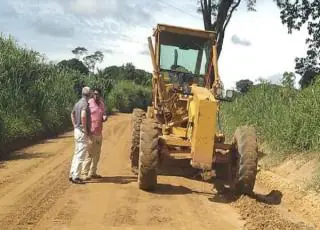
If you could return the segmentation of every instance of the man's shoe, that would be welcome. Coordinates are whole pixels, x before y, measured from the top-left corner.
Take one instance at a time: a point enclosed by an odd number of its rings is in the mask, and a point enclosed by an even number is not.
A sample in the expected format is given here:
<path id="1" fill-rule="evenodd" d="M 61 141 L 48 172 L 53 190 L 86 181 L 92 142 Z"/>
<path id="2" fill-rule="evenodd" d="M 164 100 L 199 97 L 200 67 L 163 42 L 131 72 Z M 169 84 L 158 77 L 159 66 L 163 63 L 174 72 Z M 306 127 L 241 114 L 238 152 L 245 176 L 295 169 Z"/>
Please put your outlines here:
<path id="1" fill-rule="evenodd" d="M 91 178 L 90 176 L 84 176 L 83 179 L 84 181 L 88 181 L 92 179 Z"/>
<path id="2" fill-rule="evenodd" d="M 136 167 L 132 167 L 131 169 L 132 173 L 135 173 L 133 174 L 138 175 L 138 168 Z"/>
<path id="3" fill-rule="evenodd" d="M 92 177 L 90 178 L 97 179 L 101 179 L 103 177 L 101 175 L 95 174 L 90 176 Z"/>
<path id="4" fill-rule="evenodd" d="M 72 179 L 72 182 L 76 184 L 85 184 L 85 183 L 82 179 L 78 178 L 74 179 Z"/>

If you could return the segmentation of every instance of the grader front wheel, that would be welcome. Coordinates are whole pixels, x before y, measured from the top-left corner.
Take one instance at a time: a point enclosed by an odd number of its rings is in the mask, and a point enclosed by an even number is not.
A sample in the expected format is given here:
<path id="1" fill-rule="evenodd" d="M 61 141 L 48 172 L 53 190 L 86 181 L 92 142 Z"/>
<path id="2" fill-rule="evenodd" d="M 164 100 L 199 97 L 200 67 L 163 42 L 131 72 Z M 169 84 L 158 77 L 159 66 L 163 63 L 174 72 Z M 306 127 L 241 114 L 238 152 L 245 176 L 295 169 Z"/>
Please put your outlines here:
<path id="1" fill-rule="evenodd" d="M 234 162 L 235 172 L 234 189 L 238 192 L 244 194 L 251 194 L 253 191 L 256 179 L 258 159 L 257 148 L 257 141 L 256 132 L 253 127 L 244 126 L 236 129 L 233 139 L 232 143 L 234 147 L 234 150 L 236 154 L 236 159 L 238 159 Z"/>
<path id="2" fill-rule="evenodd" d="M 140 125 L 141 127 L 142 120 L 146 118 L 146 112 L 141 109 L 134 109 L 132 115 L 132 134 L 131 151 L 130 155 L 131 165 L 132 172 L 136 174 L 138 173 L 139 155 L 140 135 Z"/>
<path id="3" fill-rule="evenodd" d="M 141 125 L 140 138 L 140 144 L 139 165 L 138 180 L 139 188 L 143 190 L 152 190 L 156 188 L 157 182 L 157 167 L 159 156 L 159 132 L 157 124 L 155 120 L 146 118 L 148 119 L 143 120 Z"/>

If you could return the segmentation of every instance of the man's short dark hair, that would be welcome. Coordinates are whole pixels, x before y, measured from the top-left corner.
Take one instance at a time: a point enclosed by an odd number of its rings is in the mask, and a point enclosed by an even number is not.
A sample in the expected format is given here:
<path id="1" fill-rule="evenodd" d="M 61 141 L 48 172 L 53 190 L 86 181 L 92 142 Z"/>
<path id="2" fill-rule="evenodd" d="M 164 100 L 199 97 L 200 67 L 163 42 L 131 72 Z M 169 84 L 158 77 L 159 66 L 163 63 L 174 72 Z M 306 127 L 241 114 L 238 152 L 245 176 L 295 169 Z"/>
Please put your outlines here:
<path id="1" fill-rule="evenodd" d="M 95 91 L 99 92 L 100 96 L 101 94 L 101 89 L 96 87 L 96 88 L 93 89 L 93 93 Z"/>

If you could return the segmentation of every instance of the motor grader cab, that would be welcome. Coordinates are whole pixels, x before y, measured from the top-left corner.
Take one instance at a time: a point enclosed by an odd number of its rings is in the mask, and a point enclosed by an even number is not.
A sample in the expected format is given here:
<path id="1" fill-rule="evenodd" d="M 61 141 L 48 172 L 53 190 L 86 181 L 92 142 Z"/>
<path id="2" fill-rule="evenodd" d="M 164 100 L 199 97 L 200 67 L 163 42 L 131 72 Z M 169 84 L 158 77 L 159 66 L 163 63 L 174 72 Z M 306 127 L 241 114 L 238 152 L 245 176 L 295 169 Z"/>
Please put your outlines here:
<path id="1" fill-rule="evenodd" d="M 257 169 L 257 142 L 254 127 L 239 127 L 235 132 L 231 143 L 225 143 L 225 138 L 219 129 L 219 107 L 221 102 L 232 97 L 232 91 L 226 91 L 226 97 L 223 97 L 223 87 L 219 77 L 218 70 L 216 44 L 216 34 L 212 32 L 160 24 L 158 24 L 153 33 L 155 43 L 154 46 L 150 36 L 148 39 L 150 54 L 153 67 L 152 90 L 152 103 L 146 111 L 139 109 L 134 109 L 132 123 L 131 165 L 133 171 L 137 173 L 139 188 L 145 190 L 151 190 L 156 188 L 157 180 L 157 167 L 162 158 L 166 155 L 173 155 L 176 151 L 183 152 L 190 161 L 192 167 L 207 171 L 215 170 L 216 177 L 225 181 L 233 188 L 245 193 L 253 192 Z"/>

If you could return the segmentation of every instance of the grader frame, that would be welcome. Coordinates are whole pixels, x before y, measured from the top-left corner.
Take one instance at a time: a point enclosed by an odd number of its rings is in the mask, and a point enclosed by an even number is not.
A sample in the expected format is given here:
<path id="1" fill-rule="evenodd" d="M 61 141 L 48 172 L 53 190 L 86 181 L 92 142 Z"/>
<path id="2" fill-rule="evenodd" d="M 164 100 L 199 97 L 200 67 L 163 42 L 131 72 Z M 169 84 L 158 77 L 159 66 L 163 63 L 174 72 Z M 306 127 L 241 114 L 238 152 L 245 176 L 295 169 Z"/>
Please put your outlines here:
<path id="1" fill-rule="evenodd" d="M 162 24 L 158 24 L 153 33 L 155 45 L 152 44 L 152 39 L 148 36 L 149 49 L 153 68 L 152 89 L 152 104 L 148 107 L 147 112 L 140 109 L 133 109 L 132 132 L 131 161 L 132 170 L 138 174 L 138 180 L 139 188 L 145 190 L 152 190 L 156 188 L 157 182 L 157 167 L 162 158 L 177 151 L 184 153 L 186 157 L 191 159 L 190 163 L 192 167 L 208 171 L 214 170 L 217 178 L 223 179 L 233 188 L 244 193 L 251 193 L 254 187 L 257 170 L 257 142 L 254 127 L 238 127 L 231 143 L 225 143 L 225 137 L 219 128 L 221 124 L 219 120 L 219 108 L 222 101 L 227 101 L 232 98 L 232 91 L 226 91 L 226 97 L 223 97 L 223 86 L 218 73 L 218 68 L 216 42 L 216 34 L 212 32 Z"/>

